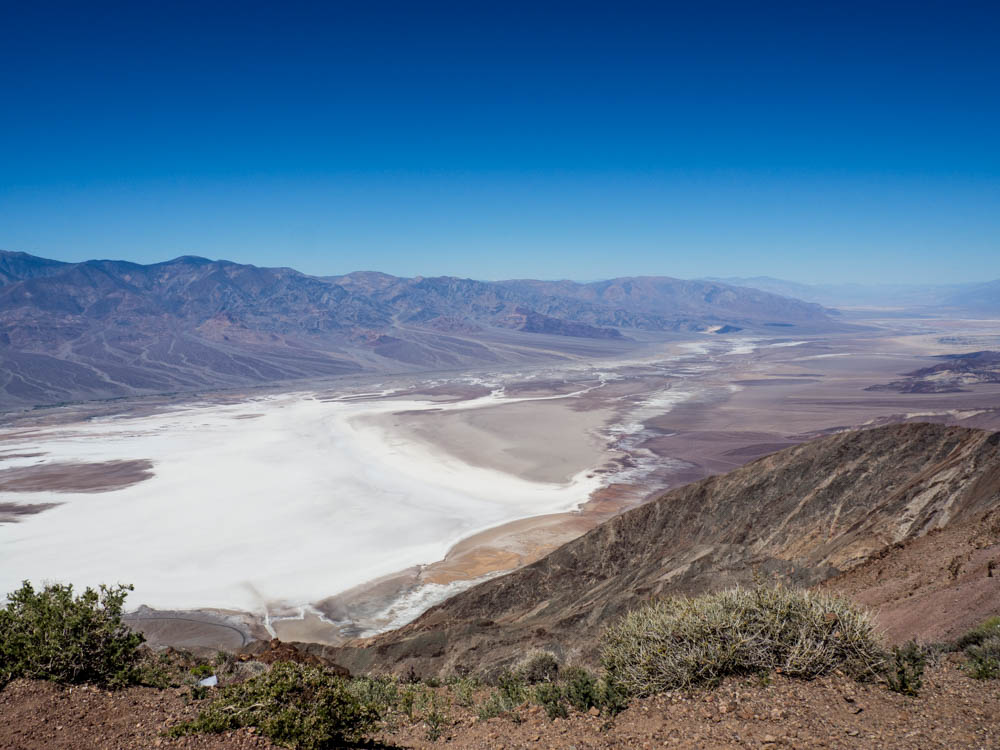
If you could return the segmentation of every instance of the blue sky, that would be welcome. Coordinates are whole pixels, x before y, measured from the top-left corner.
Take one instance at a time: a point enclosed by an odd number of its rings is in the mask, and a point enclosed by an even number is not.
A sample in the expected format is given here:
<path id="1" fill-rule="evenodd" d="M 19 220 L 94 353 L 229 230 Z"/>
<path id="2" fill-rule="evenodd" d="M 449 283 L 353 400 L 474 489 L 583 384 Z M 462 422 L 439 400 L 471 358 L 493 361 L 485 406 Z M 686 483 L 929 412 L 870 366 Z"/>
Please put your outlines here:
<path id="1" fill-rule="evenodd" d="M 50 3 L 4 3 L 0 20 L 0 247 L 68 260 L 107 256 L 149 263 L 188 253 L 328 275 L 369 268 L 399 274 L 596 279 L 620 275 L 770 275 L 804 281 L 957 281 L 1000 278 L 1000 6 L 996 3 L 586 3 L 388 3 Z"/>

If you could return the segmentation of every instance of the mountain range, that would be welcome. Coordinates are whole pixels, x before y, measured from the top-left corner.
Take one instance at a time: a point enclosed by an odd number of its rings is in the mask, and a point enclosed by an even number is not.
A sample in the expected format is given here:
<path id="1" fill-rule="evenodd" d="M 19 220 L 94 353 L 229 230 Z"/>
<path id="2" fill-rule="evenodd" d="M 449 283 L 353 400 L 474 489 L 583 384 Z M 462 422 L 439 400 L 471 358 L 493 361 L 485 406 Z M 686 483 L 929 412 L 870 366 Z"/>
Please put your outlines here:
<path id="1" fill-rule="evenodd" d="M 0 252 L 0 407 L 270 383 L 365 372 L 378 373 L 455 368 L 624 352 L 656 332 L 727 332 L 742 329 L 807 332 L 836 330 L 845 326 L 822 306 L 758 290 L 711 281 L 687 281 L 664 277 L 623 278 L 591 283 L 526 280 L 487 282 L 452 277 L 402 278 L 369 271 L 329 277 L 310 276 L 288 268 L 266 268 L 189 256 L 149 265 L 109 260 L 66 263 L 15 252 Z"/>

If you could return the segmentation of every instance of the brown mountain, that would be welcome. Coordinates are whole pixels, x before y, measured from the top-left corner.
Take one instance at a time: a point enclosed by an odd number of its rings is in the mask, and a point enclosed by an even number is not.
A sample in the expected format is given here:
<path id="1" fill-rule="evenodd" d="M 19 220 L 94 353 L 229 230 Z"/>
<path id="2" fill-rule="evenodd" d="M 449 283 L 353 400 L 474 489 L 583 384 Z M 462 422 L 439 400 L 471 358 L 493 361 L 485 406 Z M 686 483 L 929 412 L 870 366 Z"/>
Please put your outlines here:
<path id="1" fill-rule="evenodd" d="M 542 361 L 566 354 L 609 355 L 634 349 L 630 334 L 638 332 L 783 327 L 805 332 L 841 328 L 817 305 L 711 282 L 688 282 L 672 279 L 624 279 L 596 284 L 565 282 L 486 282 L 448 277 L 406 279 L 370 272 L 321 279 L 286 268 L 265 268 L 187 256 L 151 266 L 104 259 L 68 264 L 21 253 L 0 252 L 0 408 L 72 400 L 269 383 L 368 371 L 381 372 L 457 368 L 507 362 Z"/>
<path id="2" fill-rule="evenodd" d="M 652 596 L 703 591 L 750 583 L 756 575 L 781 578 L 801 585 L 815 585 L 890 556 L 938 530 L 969 529 L 986 556 L 1000 551 L 1000 434 L 932 424 L 905 424 L 839 434 L 784 450 L 725 474 L 667 492 L 653 501 L 621 515 L 527 567 L 479 585 L 436 606 L 408 626 L 383 635 L 362 646 L 322 651 L 354 670 L 413 668 L 423 674 L 469 669 L 490 670 L 518 658 L 532 648 L 546 648 L 570 659 L 594 661 L 600 632 L 612 620 Z M 993 587 L 983 603 L 949 622 L 967 625 L 1000 608 L 1000 589 Z M 954 552 L 932 563 L 945 581 Z M 928 610 L 923 617 L 929 622 L 942 613 Z M 938 596 L 937 606 L 947 606 L 948 597 Z M 987 513 L 994 521 L 980 523 Z"/>

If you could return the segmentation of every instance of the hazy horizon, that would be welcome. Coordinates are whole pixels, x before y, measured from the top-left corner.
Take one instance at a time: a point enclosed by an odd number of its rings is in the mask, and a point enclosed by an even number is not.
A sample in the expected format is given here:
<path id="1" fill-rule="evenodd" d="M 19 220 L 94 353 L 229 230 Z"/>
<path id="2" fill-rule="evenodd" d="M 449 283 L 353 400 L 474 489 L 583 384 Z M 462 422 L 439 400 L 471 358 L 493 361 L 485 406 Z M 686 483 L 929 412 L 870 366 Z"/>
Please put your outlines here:
<path id="1" fill-rule="evenodd" d="M 691 281 L 712 280 L 735 285 L 740 281 L 765 280 L 815 287 L 836 286 L 880 287 L 887 286 L 914 287 L 956 286 L 992 282 L 991 278 L 969 279 L 954 281 L 927 282 L 865 281 L 854 280 L 834 281 L 807 280 L 759 274 L 744 276 L 715 273 L 686 277 L 668 273 L 639 273 L 615 276 L 574 278 L 569 276 L 534 277 L 522 274 L 495 278 L 479 277 L 461 273 L 441 274 L 404 274 L 380 268 L 356 268 L 348 270 L 335 270 L 310 273 L 294 266 L 271 263 L 249 263 L 231 258 L 186 254 L 181 254 L 150 261 L 136 261 L 121 257 L 97 257 L 73 259 L 46 256 L 9 248 L 0 248 L 2 252 L 25 252 L 30 255 L 71 263 L 91 261 L 128 262 L 150 265 L 171 262 L 186 257 L 192 257 L 215 262 L 226 262 L 268 268 L 279 268 L 286 267 L 315 277 L 327 277 L 344 276 L 356 273 L 378 273 L 401 278 L 444 276 L 490 282 L 525 280 L 556 281 L 569 281 L 581 284 L 595 283 L 616 278 L 641 277 L 665 277 Z"/>

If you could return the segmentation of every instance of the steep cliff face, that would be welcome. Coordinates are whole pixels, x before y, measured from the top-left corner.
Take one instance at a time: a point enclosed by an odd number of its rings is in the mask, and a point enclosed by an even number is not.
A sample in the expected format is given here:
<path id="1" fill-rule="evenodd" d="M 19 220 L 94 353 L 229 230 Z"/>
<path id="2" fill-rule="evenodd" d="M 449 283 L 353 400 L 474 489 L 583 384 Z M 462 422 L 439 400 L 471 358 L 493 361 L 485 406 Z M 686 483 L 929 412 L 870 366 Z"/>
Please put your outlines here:
<path id="1" fill-rule="evenodd" d="M 377 638 L 362 647 L 339 649 L 332 656 L 352 669 L 414 669 L 422 673 L 496 667 L 537 646 L 577 659 L 594 660 L 601 630 L 612 619 L 652 596 L 705 591 L 750 582 L 756 575 L 775 576 L 802 585 L 814 585 L 859 566 L 876 555 L 934 530 L 968 523 L 1000 505 L 1000 434 L 931 424 L 908 424 L 844 433 L 781 451 L 726 474 L 670 491 L 651 502 L 615 518 L 530 566 L 472 588 L 432 609 L 410 625 Z"/>

